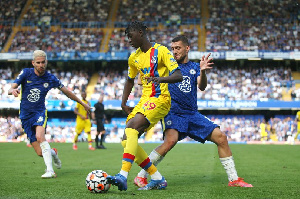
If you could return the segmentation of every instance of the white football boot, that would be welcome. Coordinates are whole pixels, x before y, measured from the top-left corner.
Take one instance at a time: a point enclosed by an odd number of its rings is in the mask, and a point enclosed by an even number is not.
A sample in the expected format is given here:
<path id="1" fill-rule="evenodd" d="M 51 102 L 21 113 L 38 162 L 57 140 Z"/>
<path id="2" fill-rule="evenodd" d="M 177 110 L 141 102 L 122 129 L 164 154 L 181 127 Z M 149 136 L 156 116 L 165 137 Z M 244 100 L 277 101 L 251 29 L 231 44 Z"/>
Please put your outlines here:
<path id="1" fill-rule="evenodd" d="M 56 178 L 56 175 L 54 171 L 45 171 L 47 172 L 40 177 L 42 178 Z"/>
<path id="2" fill-rule="evenodd" d="M 57 157 L 53 156 L 54 163 L 53 161 L 54 166 L 58 169 L 60 169 L 62 164 L 61 165 L 61 160 L 59 159 L 57 149 L 55 148 L 53 148 L 54 152 L 55 150 L 56 156 Z"/>

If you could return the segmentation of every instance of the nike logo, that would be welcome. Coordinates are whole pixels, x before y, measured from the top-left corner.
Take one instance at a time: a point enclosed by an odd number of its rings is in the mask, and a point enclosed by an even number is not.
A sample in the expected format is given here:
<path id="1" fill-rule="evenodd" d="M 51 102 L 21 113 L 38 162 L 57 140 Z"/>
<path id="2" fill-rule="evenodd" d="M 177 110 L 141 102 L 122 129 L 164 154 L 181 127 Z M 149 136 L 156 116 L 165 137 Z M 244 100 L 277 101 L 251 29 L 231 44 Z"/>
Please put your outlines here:
<path id="1" fill-rule="evenodd" d="M 28 81 L 27 79 L 27 83 L 32 83 L 32 81 Z"/>

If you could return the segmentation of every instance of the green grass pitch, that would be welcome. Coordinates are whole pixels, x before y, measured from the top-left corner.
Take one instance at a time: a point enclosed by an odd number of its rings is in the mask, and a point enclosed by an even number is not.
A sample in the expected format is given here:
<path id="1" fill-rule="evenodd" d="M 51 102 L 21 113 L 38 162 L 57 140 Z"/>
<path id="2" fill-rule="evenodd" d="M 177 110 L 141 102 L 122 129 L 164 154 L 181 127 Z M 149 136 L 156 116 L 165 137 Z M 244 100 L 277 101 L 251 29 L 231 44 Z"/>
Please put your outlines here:
<path id="1" fill-rule="evenodd" d="M 245 178 L 246 182 L 253 184 L 254 188 L 227 187 L 227 176 L 218 158 L 217 147 L 213 144 L 178 144 L 165 158 L 158 166 L 159 171 L 164 175 L 168 183 L 168 187 L 164 190 L 137 191 L 137 187 L 133 185 L 133 180 L 139 170 L 138 166 L 134 164 L 128 178 L 128 190 L 120 192 L 113 185 L 106 194 L 91 194 L 85 186 L 85 179 L 88 173 L 95 169 L 101 169 L 112 175 L 118 173 L 121 167 L 121 161 L 123 150 L 121 144 L 106 144 L 107 150 L 88 151 L 86 143 L 79 143 L 77 152 L 72 150 L 72 144 L 60 143 L 50 143 L 51 147 L 57 147 L 63 165 L 60 170 L 55 169 L 58 178 L 52 179 L 40 179 L 45 167 L 43 159 L 37 156 L 32 148 L 28 148 L 25 143 L 0 143 L 0 168 L 1 173 L 0 182 L 0 198 L 78 198 L 82 199 L 91 198 L 134 198 L 139 199 L 143 198 L 152 199 L 178 198 L 182 199 L 201 198 L 300 198 L 300 145 L 248 145 L 230 144 L 239 176 Z M 158 144 L 141 144 L 149 154 Z"/>

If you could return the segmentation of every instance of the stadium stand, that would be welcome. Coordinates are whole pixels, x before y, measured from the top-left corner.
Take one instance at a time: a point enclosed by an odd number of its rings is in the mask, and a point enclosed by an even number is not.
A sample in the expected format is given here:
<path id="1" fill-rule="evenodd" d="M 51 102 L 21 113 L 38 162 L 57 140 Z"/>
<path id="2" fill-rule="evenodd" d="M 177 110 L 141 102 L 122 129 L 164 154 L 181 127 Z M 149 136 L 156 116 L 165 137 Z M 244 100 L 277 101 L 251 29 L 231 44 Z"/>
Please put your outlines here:
<path id="1" fill-rule="evenodd" d="M 89 52 L 104 53 L 104 57 L 99 58 L 100 62 L 109 62 L 113 61 L 105 56 L 123 52 L 127 55 L 134 50 L 128 43 L 123 31 L 128 23 L 134 19 L 143 20 L 149 28 L 151 40 L 169 47 L 172 38 L 179 34 L 184 34 L 190 39 L 192 51 L 233 52 L 237 51 L 262 52 L 291 52 L 291 55 L 299 53 L 300 47 L 299 8 L 293 0 L 280 1 L 254 0 L 245 1 L 235 0 L 229 2 L 221 0 L 192 0 L 188 2 L 190 9 L 184 9 L 187 2 L 172 0 L 161 1 L 155 0 L 143 1 L 125 0 L 127 1 L 113 0 L 104 1 L 98 0 L 72 0 L 68 1 L 56 0 L 45 1 L 35 0 L 1 0 L 0 5 L 0 52 L 5 53 L 27 53 L 37 49 L 45 50 L 50 56 L 68 62 L 71 56 L 81 61 L 86 59 Z M 247 64 L 222 62 L 208 73 L 208 86 L 205 92 L 198 91 L 198 100 L 210 100 L 231 101 L 238 100 L 277 101 L 300 101 L 300 73 L 291 69 L 289 62 L 295 58 L 288 58 L 285 63 L 275 65 L 256 62 Z M 97 100 L 100 95 L 104 95 L 104 100 L 121 100 L 127 71 L 104 67 L 96 63 L 94 69 L 90 71 L 83 69 L 77 69 L 60 70 L 58 66 L 49 68 L 62 82 L 66 86 L 76 94 L 80 96 L 80 90 L 87 89 L 88 99 Z M 210 115 L 209 118 L 221 125 L 222 130 L 227 133 L 229 140 L 239 142 L 260 140 L 259 125 L 264 115 L 249 116 L 233 115 Z M 48 122 L 48 139 L 61 142 L 67 142 L 73 140 L 74 120 L 68 119 L 54 118 Z M 269 140 L 287 141 L 288 127 L 293 126 L 292 135 L 297 127 L 293 116 L 279 115 L 270 120 L 276 133 Z M 0 100 L 13 101 L 14 97 L 6 95 L 10 84 L 17 75 L 15 71 L 17 65 L 8 68 L 1 62 L 0 75 Z M 1 117 L 1 139 L 11 139 L 22 136 L 17 118 Z M 56 89 L 50 91 L 46 98 L 51 101 L 46 105 L 57 111 L 65 110 L 71 111 L 74 103 L 70 101 Z M 112 118 L 106 126 L 110 134 L 107 141 L 118 142 L 123 132 L 125 123 L 124 118 Z M 158 127 L 141 138 L 144 140 L 161 141 L 162 135 Z M 141 86 L 136 86 L 130 96 L 130 100 L 138 99 L 142 95 Z M 293 69 L 299 70 L 298 60 Z M 57 58 L 59 52 L 61 57 Z"/>

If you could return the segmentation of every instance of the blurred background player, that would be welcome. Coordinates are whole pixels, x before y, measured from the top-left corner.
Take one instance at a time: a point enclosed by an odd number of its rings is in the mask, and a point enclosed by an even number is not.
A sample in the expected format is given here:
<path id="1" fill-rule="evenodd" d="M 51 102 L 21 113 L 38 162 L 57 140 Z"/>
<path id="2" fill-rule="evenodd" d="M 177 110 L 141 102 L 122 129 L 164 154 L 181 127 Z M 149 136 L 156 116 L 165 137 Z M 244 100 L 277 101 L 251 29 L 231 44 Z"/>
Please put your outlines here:
<path id="1" fill-rule="evenodd" d="M 204 91 L 207 85 L 207 77 L 205 71 L 212 68 L 212 58 L 209 58 L 210 54 L 206 57 L 204 55 L 199 63 L 191 62 L 188 58 L 188 53 L 190 49 L 190 45 L 188 40 L 184 35 L 173 38 L 171 46 L 174 57 L 179 64 L 183 77 L 183 81 L 178 83 L 169 84 L 169 89 L 171 96 L 172 103 L 170 111 L 164 119 L 163 121 L 164 131 L 164 143 L 151 152 L 149 158 L 156 166 L 164 157 L 176 144 L 180 140 L 188 136 L 199 142 L 203 143 L 207 140 L 211 141 L 217 145 L 220 160 L 228 176 L 229 181 L 228 186 L 247 187 L 252 187 L 252 185 L 243 181 L 243 179 L 238 177 L 231 150 L 228 144 L 227 136 L 220 129 L 218 125 L 214 123 L 205 116 L 198 112 L 197 101 L 197 89 Z M 140 187 L 147 186 L 147 172 L 142 169 L 134 180 L 135 184 Z"/>
<path id="2" fill-rule="evenodd" d="M 128 77 L 125 83 L 121 106 L 124 111 L 129 114 L 127 118 L 124 137 L 122 143 L 124 150 L 121 169 L 119 173 L 114 176 L 108 176 L 107 179 L 109 183 L 117 186 L 119 190 L 127 190 L 127 177 L 134 161 L 142 168 L 146 170 L 151 175 L 151 180 L 148 185 L 138 190 L 164 189 L 167 185 L 165 178 L 158 172 L 157 168 L 153 165 L 144 149 L 138 144 L 138 139 L 146 130 L 151 128 L 168 113 L 171 105 L 171 101 L 170 94 L 168 90 L 168 83 L 173 83 L 182 81 L 182 76 L 177 63 L 170 52 L 166 47 L 159 44 L 150 42 L 147 33 L 148 29 L 143 22 L 134 21 L 127 26 L 125 33 L 128 38 L 130 45 L 137 49 L 136 51 L 131 54 L 128 60 Z M 143 94 L 139 102 L 134 108 L 127 106 L 128 98 L 134 85 L 134 79 L 139 72 L 140 72 L 143 86 Z"/>
<path id="3" fill-rule="evenodd" d="M 300 111 L 297 111 L 296 115 L 297 125 L 297 132 L 294 139 L 296 140 L 294 141 L 298 140 L 298 136 L 300 133 Z"/>
<path id="4" fill-rule="evenodd" d="M 97 133 L 95 139 L 96 148 L 99 149 L 106 149 L 106 148 L 103 144 L 105 137 L 105 133 L 106 133 L 103 122 L 104 122 L 105 118 L 106 119 L 104 110 L 103 100 L 103 96 L 100 96 L 97 103 L 95 103 L 94 107 L 95 109 L 93 113 L 92 111 L 92 117 L 95 121 L 96 119 L 95 123 L 97 126 Z M 99 139 L 99 134 L 100 136 L 100 140 Z M 100 146 L 99 144 L 99 140 L 100 142 Z"/>
<path id="5" fill-rule="evenodd" d="M 262 121 L 260 125 L 260 130 L 261 140 L 264 144 L 268 139 L 268 137 L 267 124 L 265 119 L 262 119 Z"/>
<path id="6" fill-rule="evenodd" d="M 80 103 L 83 105 L 85 110 L 90 110 L 90 106 L 86 105 L 70 91 L 53 75 L 47 72 L 46 73 L 47 63 L 47 57 L 45 52 L 40 50 L 33 51 L 33 57 L 32 64 L 34 68 L 26 68 L 22 70 L 12 85 L 8 92 L 9 95 L 19 96 L 20 92 L 17 86 L 21 85 L 21 92 L 20 117 L 22 124 L 22 126 L 36 153 L 43 158 L 47 168 L 46 173 L 41 176 L 43 178 L 51 178 L 56 177 L 52 164 L 52 157 L 55 165 L 59 170 L 61 167 L 61 160 L 58 158 L 57 149 L 53 148 L 51 150 L 49 143 L 46 141 L 45 136 L 47 124 L 47 111 L 45 105 L 45 98 L 49 90 L 53 88 L 59 88 L 67 97 Z"/>
<path id="7" fill-rule="evenodd" d="M 77 116 L 76 118 L 75 137 L 74 135 L 73 149 L 76 150 L 78 149 L 77 145 L 78 137 L 82 132 L 83 130 L 88 136 L 88 144 L 89 150 L 95 150 L 95 149 L 92 145 L 91 131 L 91 127 L 90 112 L 85 109 L 80 103 L 77 103 L 75 107 L 74 112 Z M 90 106 L 90 103 L 86 100 L 86 96 L 87 96 L 85 91 L 82 91 L 81 94 L 82 99 L 83 103 L 89 106 Z"/>

